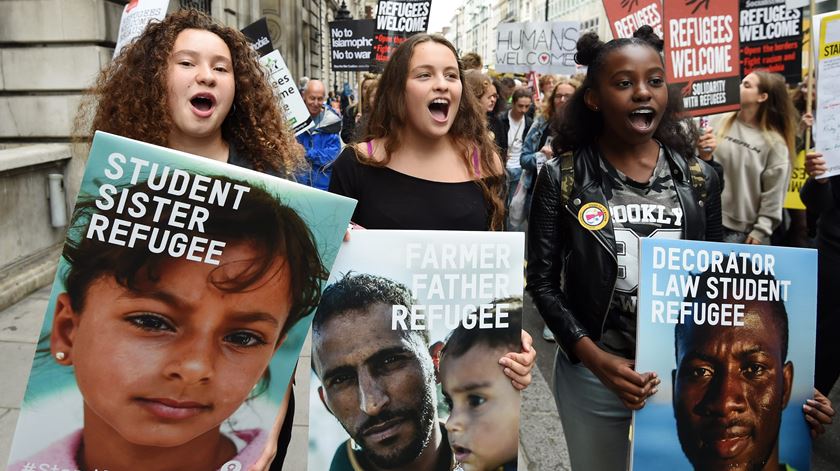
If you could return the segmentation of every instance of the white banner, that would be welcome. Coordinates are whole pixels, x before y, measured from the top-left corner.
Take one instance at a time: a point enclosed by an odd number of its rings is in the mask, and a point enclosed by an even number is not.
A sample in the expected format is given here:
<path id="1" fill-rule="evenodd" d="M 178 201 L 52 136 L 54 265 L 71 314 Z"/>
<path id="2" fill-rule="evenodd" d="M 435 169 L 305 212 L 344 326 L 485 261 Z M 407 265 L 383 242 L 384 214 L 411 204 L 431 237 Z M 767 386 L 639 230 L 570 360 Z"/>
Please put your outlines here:
<path id="1" fill-rule="evenodd" d="M 497 41 L 495 70 L 504 73 L 526 73 L 532 71 L 544 74 L 565 74 L 570 75 L 576 72 L 574 57 L 576 52 L 576 43 L 580 34 L 578 21 L 556 21 L 554 22 L 536 22 L 500 23 L 496 29 Z"/>
<path id="2" fill-rule="evenodd" d="M 807 7 L 810 5 L 810 0 L 787 0 L 786 5 L 788 9 Z M 815 3 L 821 3 L 827 0 L 815 0 Z"/>
<path id="3" fill-rule="evenodd" d="M 828 169 L 820 178 L 836 175 L 840 175 L 840 89 L 836 86 L 840 79 L 840 12 L 836 12 L 822 19 L 819 30 L 817 74 L 816 116 L 814 133 L 816 144 L 816 149 L 824 155 Z"/>
<path id="4" fill-rule="evenodd" d="M 297 135 L 313 126 L 310 115 L 289 69 L 279 51 L 275 50 L 259 59 L 261 63 L 269 72 L 269 79 L 277 97 L 281 101 L 283 111 L 289 125 Z"/>
<path id="5" fill-rule="evenodd" d="M 153 20 L 162 20 L 165 16 L 167 12 L 169 4 L 169 0 L 132 0 L 125 6 L 121 18 L 117 42 L 115 48 L 113 57 L 117 57 L 123 47 L 142 34 L 149 22 Z"/>

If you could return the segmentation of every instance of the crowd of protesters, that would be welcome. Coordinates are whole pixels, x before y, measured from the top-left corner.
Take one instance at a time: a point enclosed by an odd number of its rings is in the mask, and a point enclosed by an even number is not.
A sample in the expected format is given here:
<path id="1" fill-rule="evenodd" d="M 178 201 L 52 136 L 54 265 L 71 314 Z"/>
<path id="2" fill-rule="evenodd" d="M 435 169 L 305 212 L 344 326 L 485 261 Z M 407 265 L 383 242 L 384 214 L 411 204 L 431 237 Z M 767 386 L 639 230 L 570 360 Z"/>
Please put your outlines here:
<path id="1" fill-rule="evenodd" d="M 665 81 L 661 39 L 645 26 L 632 38 L 601 42 L 595 34 L 582 35 L 575 60 L 589 71 L 574 77 L 542 75 L 535 91 L 511 76 L 489 77 L 478 54 L 459 55 L 450 42 L 438 35 L 416 34 L 396 49 L 381 75 L 366 75 L 358 87 L 358 101 L 328 91 L 319 79 L 306 80 L 300 87 L 314 126 L 295 138 L 283 119 L 267 82 L 242 34 L 194 12 L 179 13 L 145 32 L 101 75 L 93 94 L 96 100 L 91 127 L 283 177 L 358 200 L 352 222 L 368 229 L 503 230 L 527 231 L 527 288 L 547 326 L 542 336 L 558 344 L 554 392 L 562 422 L 576 424 L 574 434 L 566 433 L 573 469 L 623 469 L 632 410 L 641 408 L 660 383 L 655 374 L 634 371 L 635 317 L 618 298 L 635 296 L 637 287 L 616 282 L 615 256 L 578 224 L 563 224 L 559 207 L 585 199 L 608 206 L 644 201 L 688 216 L 632 227 L 637 237 L 668 229 L 684 239 L 770 244 L 776 231 L 795 233 L 778 241 L 819 249 L 819 295 L 815 399 L 806 406 L 806 421 L 819 431 L 834 413 L 824 396 L 839 377 L 840 345 L 830 337 L 840 330 L 840 295 L 830 282 L 840 273 L 840 177 L 808 181 L 801 193 L 808 212 L 792 213 L 782 207 L 794 160 L 814 117 L 794 105 L 793 95 L 801 101 L 801 89 L 788 90 L 781 75 L 761 71 L 749 74 L 741 82 L 741 110 L 716 120 L 704 130 L 681 114 L 680 103 Z M 522 332 L 522 351 L 508 353 L 502 361 L 512 382 L 520 389 L 528 386 L 535 357 L 529 334 Z M 186 94 L 193 84 L 216 91 L 210 119 L 198 120 L 185 111 L 193 99 Z M 280 416 L 275 433 L 285 430 L 262 462 L 266 465 L 275 453 L 282 462 L 290 424 L 291 413 Z M 807 152 L 806 169 L 812 178 L 824 172 L 827 164 L 819 153 Z M 166 77 L 166 83 L 150 83 L 145 77 Z M 630 230 L 617 222 L 609 231 Z M 137 99 L 122 101 L 126 89 Z"/>

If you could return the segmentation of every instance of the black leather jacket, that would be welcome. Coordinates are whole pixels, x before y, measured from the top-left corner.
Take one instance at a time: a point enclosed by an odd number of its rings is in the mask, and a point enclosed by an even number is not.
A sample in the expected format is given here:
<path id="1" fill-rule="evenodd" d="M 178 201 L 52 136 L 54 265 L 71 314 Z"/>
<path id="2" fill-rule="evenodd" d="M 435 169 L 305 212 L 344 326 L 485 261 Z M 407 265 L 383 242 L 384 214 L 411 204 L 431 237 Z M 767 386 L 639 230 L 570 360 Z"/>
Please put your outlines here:
<path id="1" fill-rule="evenodd" d="M 602 174 L 598 152 L 586 147 L 576 151 L 574 157 L 574 186 L 565 205 L 561 205 L 561 176 L 559 159 L 552 159 L 546 163 L 538 178 L 531 208 L 528 236 L 527 289 L 550 330 L 554 333 L 559 345 L 572 362 L 577 362 L 572 347 L 581 337 L 588 336 L 596 342 L 600 339 L 615 287 L 617 275 L 616 242 L 611 218 L 603 229 L 590 231 L 578 222 L 578 214 L 581 206 L 594 202 L 608 207 L 602 184 Z M 672 171 L 675 187 L 683 212 L 683 239 L 720 241 L 722 237 L 720 194 L 721 183 L 718 170 L 701 161 L 706 183 L 706 200 L 701 202 L 692 185 L 688 165 L 684 158 L 666 148 L 665 155 Z"/>

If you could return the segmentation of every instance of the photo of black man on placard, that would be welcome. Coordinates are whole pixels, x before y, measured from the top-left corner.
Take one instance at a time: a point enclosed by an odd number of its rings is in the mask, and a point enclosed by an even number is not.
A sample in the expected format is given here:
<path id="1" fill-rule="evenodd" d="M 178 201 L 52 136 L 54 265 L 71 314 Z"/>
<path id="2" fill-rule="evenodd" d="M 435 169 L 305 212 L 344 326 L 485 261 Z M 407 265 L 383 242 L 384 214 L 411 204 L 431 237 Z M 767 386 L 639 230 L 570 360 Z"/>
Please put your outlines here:
<path id="1" fill-rule="evenodd" d="M 802 407 L 813 394 L 814 348 L 816 321 L 816 253 L 812 250 L 682 241 L 642 240 L 638 322 L 637 369 L 656 372 L 662 380 L 658 393 L 650 398 L 646 407 L 634 414 L 633 469 L 649 469 L 654 462 L 659 469 L 709 470 L 734 469 L 750 471 L 809 470 L 810 438 Z"/>

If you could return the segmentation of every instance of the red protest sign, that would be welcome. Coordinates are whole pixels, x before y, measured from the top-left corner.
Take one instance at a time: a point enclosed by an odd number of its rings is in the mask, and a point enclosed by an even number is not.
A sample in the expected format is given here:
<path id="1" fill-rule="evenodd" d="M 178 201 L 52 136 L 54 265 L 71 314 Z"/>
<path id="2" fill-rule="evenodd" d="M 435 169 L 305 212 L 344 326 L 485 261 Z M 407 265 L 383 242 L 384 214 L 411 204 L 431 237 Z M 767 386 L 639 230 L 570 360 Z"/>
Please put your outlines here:
<path id="1" fill-rule="evenodd" d="M 603 2 L 613 35 L 617 38 L 627 38 L 632 37 L 633 33 L 640 27 L 644 25 L 650 25 L 661 38 L 663 36 L 662 25 L 662 4 L 661 0 L 604 0 Z"/>
<path id="2" fill-rule="evenodd" d="M 664 5 L 665 55 L 667 78 L 669 84 L 679 86 L 682 91 L 684 107 L 689 114 L 696 116 L 739 110 L 740 93 L 739 32 L 739 3 L 731 0 L 668 0 Z"/>

